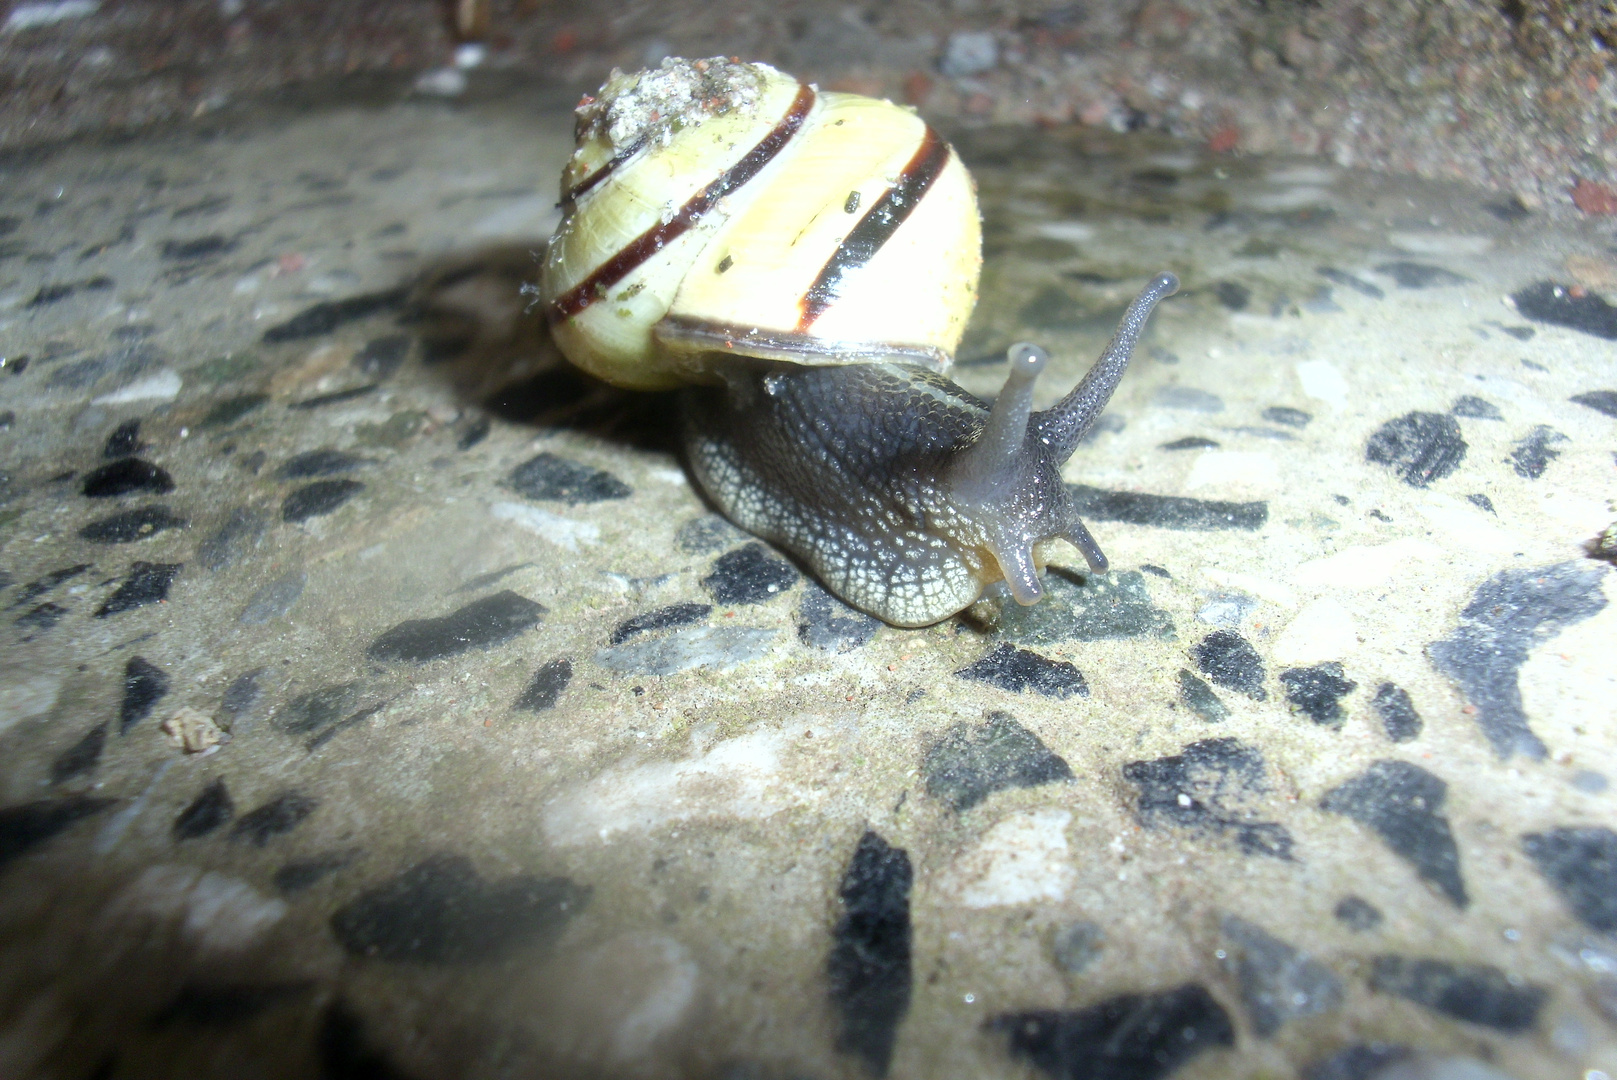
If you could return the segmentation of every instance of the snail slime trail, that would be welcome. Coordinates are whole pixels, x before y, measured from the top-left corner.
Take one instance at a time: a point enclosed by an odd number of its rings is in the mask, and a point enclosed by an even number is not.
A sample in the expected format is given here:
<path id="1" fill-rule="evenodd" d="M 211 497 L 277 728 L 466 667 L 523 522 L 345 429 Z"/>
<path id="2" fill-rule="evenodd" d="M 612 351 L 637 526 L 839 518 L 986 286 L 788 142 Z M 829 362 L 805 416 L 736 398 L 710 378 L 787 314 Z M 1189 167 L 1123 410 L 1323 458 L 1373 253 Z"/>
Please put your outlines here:
<path id="1" fill-rule="evenodd" d="M 1153 306 L 1178 288 L 1173 274 L 1158 274 L 1131 304 L 1109 346 L 1075 389 L 1049 411 L 1032 412 L 1033 386 L 1048 357 L 1034 344 L 1012 345 L 1008 381 L 991 408 L 945 377 L 975 301 L 981 264 L 980 221 L 972 181 L 948 144 L 910 110 L 859 95 L 817 91 L 766 65 L 713 60 L 665 60 L 659 68 L 614 76 L 577 108 L 578 145 L 561 179 L 564 216 L 548 248 L 539 290 L 556 340 L 572 363 L 615 385 L 644 389 L 684 388 L 680 396 L 684 441 L 693 472 L 708 495 L 735 523 L 797 555 L 840 598 L 897 626 L 924 626 L 951 616 L 1001 580 L 1023 605 L 1042 597 L 1039 574 L 1056 543 L 1072 543 L 1098 573 L 1107 560 L 1069 502 L 1059 471 L 1115 391 Z"/>

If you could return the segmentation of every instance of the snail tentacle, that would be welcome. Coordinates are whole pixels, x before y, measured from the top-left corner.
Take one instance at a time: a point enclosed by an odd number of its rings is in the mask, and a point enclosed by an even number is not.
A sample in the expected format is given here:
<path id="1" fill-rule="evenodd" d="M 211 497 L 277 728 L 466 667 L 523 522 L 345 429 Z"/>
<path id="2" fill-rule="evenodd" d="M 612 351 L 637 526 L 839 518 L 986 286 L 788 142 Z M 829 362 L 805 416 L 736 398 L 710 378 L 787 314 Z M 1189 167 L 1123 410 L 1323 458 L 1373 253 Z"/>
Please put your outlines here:
<path id="1" fill-rule="evenodd" d="M 1033 431 L 1059 465 L 1066 461 L 1103 410 L 1126 370 L 1140 335 L 1157 303 L 1178 291 L 1179 281 L 1171 272 L 1161 272 L 1154 278 L 1129 306 L 1111 342 L 1077 386 L 1055 406 L 1034 416 L 1032 420 Z"/>
<path id="2" fill-rule="evenodd" d="M 1071 524 L 1061 538 L 1072 544 L 1084 557 L 1088 566 L 1093 573 L 1104 574 L 1109 570 L 1109 561 L 1093 536 L 1081 520 L 1074 516 Z"/>
<path id="3" fill-rule="evenodd" d="M 1039 579 L 1039 570 L 1031 545 L 1013 538 L 993 544 L 990 549 L 1006 584 L 1017 603 L 1023 606 L 1029 606 L 1039 601 L 1043 595 L 1043 589 Z"/>

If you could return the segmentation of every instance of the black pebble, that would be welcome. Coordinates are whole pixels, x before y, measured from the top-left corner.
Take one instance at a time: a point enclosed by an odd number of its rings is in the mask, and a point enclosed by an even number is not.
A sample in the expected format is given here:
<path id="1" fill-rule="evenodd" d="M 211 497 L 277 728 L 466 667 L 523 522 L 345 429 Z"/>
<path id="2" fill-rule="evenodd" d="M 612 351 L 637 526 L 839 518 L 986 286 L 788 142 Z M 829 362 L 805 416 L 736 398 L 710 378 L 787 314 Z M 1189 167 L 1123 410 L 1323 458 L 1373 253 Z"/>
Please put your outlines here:
<path id="1" fill-rule="evenodd" d="M 1066 761 L 1051 751 L 1040 739 L 1006 712 L 993 712 L 982 726 L 959 723 L 927 751 L 921 767 L 928 793 L 961 813 L 998 791 L 1018 787 L 1029 787 L 1072 779 L 1072 773 Z"/>
<path id="2" fill-rule="evenodd" d="M 43 632 L 52 629 L 70 610 L 53 602 L 46 602 L 29 610 L 15 620 L 16 625 Z"/>
<path id="3" fill-rule="evenodd" d="M 1160 566 L 1153 564 L 1141 564 L 1139 569 L 1142 571 L 1164 579 L 1171 579 L 1172 575 L 1168 570 Z"/>
<path id="4" fill-rule="evenodd" d="M 355 861 L 358 853 L 351 851 L 342 851 L 291 861 L 279 868 L 273 878 L 274 887 L 283 894 L 292 894 L 309 888 L 331 874 L 347 867 Z"/>
<path id="5" fill-rule="evenodd" d="M 171 475 L 159 466 L 135 457 L 127 457 L 109 463 L 86 474 L 82 483 L 82 491 L 85 496 L 93 498 L 113 497 L 137 492 L 149 494 L 164 494 L 174 489 L 175 485 Z"/>
<path id="6" fill-rule="evenodd" d="M 1251 289 L 1239 283 L 1230 281 L 1217 282 L 1213 287 L 1214 294 L 1222 305 L 1233 312 L 1243 311 L 1249 304 L 1251 296 Z"/>
<path id="7" fill-rule="evenodd" d="M 130 419 L 122 423 L 110 434 L 103 447 L 102 456 L 108 459 L 115 459 L 131 456 L 140 449 L 139 437 L 140 419 Z"/>
<path id="8" fill-rule="evenodd" d="M 1257 530 L 1268 522 L 1268 502 L 1231 502 L 1108 490 L 1077 484 L 1067 484 L 1067 489 L 1075 510 L 1084 518 L 1100 521 L 1113 521 L 1178 530 L 1200 531 L 1219 530 Z"/>
<path id="9" fill-rule="evenodd" d="M 1392 277 L 1400 288 L 1419 289 L 1444 286 L 1454 286 L 1468 283 L 1470 279 L 1437 266 L 1415 262 L 1399 260 L 1380 264 L 1375 267 L 1376 271 Z"/>
<path id="10" fill-rule="evenodd" d="M 1074 1011 L 1040 1010 L 997 1015 L 986 1022 L 985 1029 L 1007 1035 L 1011 1055 L 1028 1061 L 1056 1080 L 1159 1080 L 1208 1049 L 1235 1046 L 1235 1030 L 1228 1014 L 1202 985 L 1192 983 L 1161 992 L 1121 995 Z"/>
<path id="11" fill-rule="evenodd" d="M 456 964 L 492 959 L 531 939 L 554 937 L 586 903 L 591 890 L 564 877 L 514 876 L 497 881 L 484 880 L 465 856 L 439 853 L 360 894 L 331 917 L 331 925 L 338 941 L 350 955 L 421 964 Z"/>
<path id="12" fill-rule="evenodd" d="M 1412 1051 L 1406 1046 L 1383 1043 L 1359 1043 L 1350 1045 L 1322 1059 L 1312 1062 L 1302 1070 L 1302 1080 L 1373 1080 L 1391 1067 L 1411 1057 Z"/>
<path id="13" fill-rule="evenodd" d="M 1349 895 L 1340 900 L 1333 910 L 1334 917 L 1355 932 L 1363 932 L 1371 930 L 1380 925 L 1383 920 L 1383 913 L 1369 902 L 1355 895 Z"/>
<path id="14" fill-rule="evenodd" d="M 1573 623 L 1593 616 L 1607 605 L 1603 590 L 1604 569 L 1573 561 L 1544 567 L 1503 570 L 1481 585 L 1459 617 L 1457 629 L 1448 638 L 1428 644 L 1427 653 L 1436 669 L 1454 679 L 1477 710 L 1475 719 L 1500 756 L 1520 752 L 1539 759 L 1547 754 L 1545 746 L 1529 728 L 1516 677 L 1530 650 Z"/>
<path id="15" fill-rule="evenodd" d="M 300 735 L 324 729 L 340 720 L 358 701 L 362 687 L 356 682 L 325 686 L 292 699 L 276 713 L 274 720 L 276 725 L 289 734 Z"/>
<path id="16" fill-rule="evenodd" d="M 1522 836 L 1523 849 L 1572 909 L 1579 919 L 1596 931 L 1609 933 L 1617 930 L 1617 832 L 1602 826 L 1556 828 Z"/>
<path id="17" fill-rule="evenodd" d="M 344 324 L 404 306 L 409 297 L 411 285 L 378 292 L 358 295 L 341 300 L 316 303 L 285 322 L 265 330 L 263 341 L 271 344 L 306 339 L 327 334 Z"/>
<path id="18" fill-rule="evenodd" d="M 177 841 L 196 838 L 209 834 L 228 822 L 234 814 L 234 805 L 222 776 L 209 783 L 176 818 L 172 827 L 172 836 Z"/>
<path id="19" fill-rule="evenodd" d="M 1281 406 L 1272 406 L 1264 409 L 1261 415 L 1263 419 L 1276 423 L 1298 428 L 1306 427 L 1312 420 L 1311 414 L 1296 408 Z"/>
<path id="20" fill-rule="evenodd" d="M 745 538 L 746 534 L 719 514 L 710 514 L 687 522 L 676 531 L 675 541 L 680 550 L 688 554 L 705 555 L 722 550 Z"/>
<path id="21" fill-rule="evenodd" d="M 1181 702 L 1205 722 L 1218 722 L 1228 718 L 1229 711 L 1210 686 L 1187 669 L 1180 669 L 1178 676 Z"/>
<path id="22" fill-rule="evenodd" d="M 183 567 L 183 564 L 150 563 L 138 561 L 133 563 L 120 586 L 94 613 L 96 617 L 102 618 L 151 604 L 165 601 L 173 581 Z"/>
<path id="23" fill-rule="evenodd" d="M 221 699 L 221 708 L 227 727 L 249 714 L 260 697 L 261 691 L 257 681 L 262 669 L 256 669 L 239 676 L 230 683 Z"/>
<path id="24" fill-rule="evenodd" d="M 315 984 L 306 980 L 275 983 L 188 983 L 149 1021 L 152 1027 L 159 1030 L 178 1025 L 217 1029 L 229 1028 L 253 1019 L 271 1008 L 302 999 L 310 993 Z"/>
<path id="25" fill-rule="evenodd" d="M 356 399 L 376 391 L 380 387 L 373 383 L 343 389 L 288 403 L 287 408 L 291 410 L 308 411 Z"/>
<path id="26" fill-rule="evenodd" d="M 711 613 L 713 606 L 691 602 L 681 602 L 631 617 L 618 624 L 609 637 L 609 645 L 616 646 L 641 633 L 655 630 L 688 625 L 702 621 Z"/>
<path id="27" fill-rule="evenodd" d="M 830 652 L 847 652 L 865 645 L 872 640 L 882 624 L 879 620 L 847 605 L 815 582 L 810 581 L 804 587 L 797 630 L 799 638 L 805 645 Z"/>
<path id="28" fill-rule="evenodd" d="M 1569 441 L 1567 436 L 1545 425 L 1536 425 L 1532 431 L 1515 445 L 1510 456 L 1513 472 L 1525 479 L 1539 479 L 1552 461 L 1561 455 L 1561 451 L 1553 448 L 1557 444 Z"/>
<path id="29" fill-rule="evenodd" d="M 1178 451 L 1196 449 L 1208 449 L 1220 447 L 1219 443 L 1211 439 L 1198 436 L 1188 436 L 1167 443 L 1161 444 L 1158 449 L 1170 451 Z"/>
<path id="30" fill-rule="evenodd" d="M 104 721 L 89 729 L 84 736 L 54 759 L 51 770 L 51 783 L 58 784 L 91 771 L 99 761 L 108 733 L 109 723 Z"/>
<path id="31" fill-rule="evenodd" d="M 414 1076 L 398 1068 L 382 1050 L 376 1047 L 365 1031 L 364 1023 L 343 1000 L 337 999 L 326 1009 L 316 1038 L 321 1080 L 415 1080 Z"/>
<path id="32" fill-rule="evenodd" d="M 1174 826 L 1201 832 L 1233 833 L 1242 852 L 1290 860 L 1294 842 L 1288 830 L 1279 823 L 1259 819 L 1268 809 L 1270 788 L 1264 774 L 1264 761 L 1259 751 L 1233 738 L 1202 740 L 1185 746 L 1179 754 L 1148 761 L 1129 762 L 1122 773 L 1139 791 L 1137 810 L 1141 823 L 1147 827 Z"/>
<path id="33" fill-rule="evenodd" d="M 169 677 L 153 664 L 139 656 L 133 656 L 126 662 L 123 680 L 123 695 L 120 709 L 119 734 L 123 735 L 134 725 L 149 715 L 157 703 L 168 691 L 170 682 Z"/>
<path id="34" fill-rule="evenodd" d="M 95 814 L 115 803 L 115 799 L 96 798 L 80 794 L 57 799 L 48 799 L 0 808 L 0 868 L 39 844 L 43 843 L 82 819 Z"/>
<path id="35" fill-rule="evenodd" d="M 1255 923 L 1230 914 L 1220 919 L 1221 930 L 1233 947 L 1226 955 L 1225 968 L 1234 970 L 1252 1032 L 1261 1039 L 1271 1038 L 1288 1022 L 1340 1009 L 1343 997 L 1342 982 L 1329 967 Z"/>
<path id="36" fill-rule="evenodd" d="M 1330 266 L 1320 266 L 1315 269 L 1319 275 L 1336 284 L 1351 288 L 1368 297 L 1375 299 L 1384 299 L 1384 291 L 1378 286 L 1346 272 Z"/>
<path id="37" fill-rule="evenodd" d="M 1340 700 L 1357 688 L 1357 683 L 1344 679 L 1342 665 L 1333 661 L 1311 667 L 1286 669 L 1279 676 L 1288 702 L 1296 710 L 1306 714 L 1315 724 L 1339 728 L 1345 720 L 1346 714 Z"/>
<path id="38" fill-rule="evenodd" d="M 1031 690 L 1045 696 L 1063 699 L 1076 695 L 1089 696 L 1089 689 L 1083 675 L 1071 662 L 1053 661 L 1039 654 L 1007 644 L 1002 644 L 981 659 L 955 672 L 957 677 L 990 685 L 1012 692 Z"/>
<path id="39" fill-rule="evenodd" d="M 1143 574 L 1138 571 L 1121 571 L 1100 575 L 1091 573 L 1082 576 L 1058 570 L 1046 575 L 1047 597 L 1038 604 L 1026 607 L 1004 600 L 985 622 L 999 637 L 1022 645 L 1054 645 L 1069 641 L 1087 641 L 1152 636 L 1165 640 L 1175 635 L 1171 615 L 1153 605 Z"/>
<path id="40" fill-rule="evenodd" d="M 1454 471 L 1466 455 L 1467 447 L 1457 422 L 1452 415 L 1416 411 L 1386 422 L 1369 439 L 1366 449 L 1366 461 L 1391 467 L 1403 481 L 1413 487 L 1422 488 Z"/>
<path id="41" fill-rule="evenodd" d="M 1595 293 L 1581 290 L 1575 295 L 1572 288 L 1549 281 L 1543 281 L 1527 286 L 1511 296 L 1519 313 L 1532 320 L 1565 327 L 1608 340 L 1617 340 L 1617 309 Z"/>
<path id="42" fill-rule="evenodd" d="M 395 334 L 371 339 L 353 358 L 354 365 L 366 374 L 385 379 L 393 374 L 403 363 L 409 352 L 411 341 L 409 335 Z"/>
<path id="43" fill-rule="evenodd" d="M 328 514 L 339 508 L 365 487 L 362 482 L 346 479 L 328 480 L 316 481 L 297 489 L 287 496 L 282 505 L 281 515 L 283 520 L 290 523 L 301 522 L 309 518 Z"/>
<path id="44" fill-rule="evenodd" d="M 366 652 L 372 659 L 425 662 L 458 654 L 472 648 L 486 648 L 508 641 L 538 624 L 547 608 L 509 590 L 503 590 L 440 617 L 401 622 L 376 638 Z"/>
<path id="45" fill-rule="evenodd" d="M 1419 736 L 1423 726 L 1422 720 L 1412 703 L 1407 691 L 1389 682 L 1383 682 L 1377 689 L 1373 702 L 1382 721 L 1385 732 L 1392 741 L 1400 743 L 1412 741 Z"/>
<path id="46" fill-rule="evenodd" d="M 1617 418 L 1617 390 L 1597 390 L 1578 394 L 1571 397 L 1570 401 L 1595 410 L 1609 417 Z"/>
<path id="47" fill-rule="evenodd" d="M 536 712 L 552 709 L 571 681 L 573 671 L 572 662 L 564 657 L 546 662 L 539 667 L 515 704 L 514 708 Z"/>
<path id="48" fill-rule="evenodd" d="M 761 543 L 752 542 L 716 558 L 709 575 L 701 579 L 701 583 L 722 606 L 748 605 L 762 603 L 789 590 L 798 580 L 800 575 L 790 564 L 769 555 Z"/>
<path id="49" fill-rule="evenodd" d="M 486 416 L 479 416 L 467 423 L 461 432 L 456 442 L 457 448 L 462 451 L 468 450 L 477 445 L 487 437 L 491 429 L 491 419 Z"/>
<path id="50" fill-rule="evenodd" d="M 364 458 L 349 452 L 327 448 L 322 448 L 298 454 L 286 461 L 276 473 L 281 479 L 302 479 L 333 476 L 352 471 L 368 463 Z"/>
<path id="51" fill-rule="evenodd" d="M 1494 420 L 1504 420 L 1503 415 L 1496 406 L 1482 398 L 1472 395 L 1462 395 L 1453 402 L 1450 410 L 1454 415 L 1464 418 Z"/>
<path id="52" fill-rule="evenodd" d="M 582 465 L 548 452 L 542 452 L 515 468 L 508 477 L 507 484 L 520 495 L 535 500 L 558 500 L 572 506 L 626 498 L 632 494 L 632 489 L 611 473 Z"/>
<path id="53" fill-rule="evenodd" d="M 79 536 L 90 542 L 108 544 L 123 544 L 145 539 L 172 528 L 186 527 L 186 520 L 173 514 L 166 506 L 155 505 L 122 511 L 88 524 L 80 529 Z"/>
<path id="54" fill-rule="evenodd" d="M 92 568 L 92 564 L 75 564 L 75 565 L 59 568 L 24 586 L 12 603 L 12 607 L 20 606 L 33 600 Z"/>
<path id="55" fill-rule="evenodd" d="M 1478 493 L 1473 493 L 1465 496 L 1468 502 L 1490 513 L 1498 514 L 1491 500 L 1486 494 Z"/>
<path id="56" fill-rule="evenodd" d="M 1210 634 L 1191 651 L 1199 670 L 1217 684 L 1260 701 L 1266 700 L 1267 692 L 1264 687 L 1265 669 L 1261 658 L 1252 645 L 1236 632 L 1227 630 L 1217 630 Z"/>
<path id="57" fill-rule="evenodd" d="M 221 234 L 210 234 L 187 240 L 176 240 L 172 239 L 163 241 L 160 250 L 163 258 L 178 261 L 195 261 L 209 259 L 229 252 L 235 248 L 237 242 Z"/>
<path id="58" fill-rule="evenodd" d="M 102 290 L 114 288 L 115 283 L 111 278 L 104 275 L 97 275 L 90 278 L 73 282 L 50 283 L 40 286 L 26 306 L 30 308 L 48 305 L 66 299 L 81 290 Z"/>
<path id="59" fill-rule="evenodd" d="M 1485 209 L 1499 220 L 1509 223 L 1519 222 L 1531 216 L 1532 212 L 1526 205 L 1519 196 L 1512 196 L 1508 199 L 1498 202 L 1486 204 Z"/>
<path id="60" fill-rule="evenodd" d="M 248 393 L 223 400 L 215 404 L 199 423 L 199 427 L 205 429 L 228 426 L 257 409 L 269 401 L 269 395 L 261 393 Z"/>
<path id="61" fill-rule="evenodd" d="M 229 838 L 246 840 L 262 848 L 274 837 L 292 831 L 318 807 L 318 801 L 296 792 L 286 792 L 240 817 L 231 830 Z"/>
<path id="62" fill-rule="evenodd" d="M 841 1020 L 835 1048 L 860 1058 L 870 1073 L 881 1078 L 889 1069 L 898 1026 L 909 1009 L 912 991 L 912 933 L 910 903 L 913 872 L 906 850 L 893 847 L 872 830 L 862 835 L 838 888 L 842 911 L 833 931 L 833 945 L 827 960 L 830 999 Z"/>
<path id="63" fill-rule="evenodd" d="M 1376 831 L 1392 851 L 1413 865 L 1421 877 L 1437 886 L 1452 903 L 1463 909 L 1469 902 L 1460 871 L 1459 855 L 1447 817 L 1440 812 L 1446 796 L 1446 782 L 1412 763 L 1394 760 L 1375 761 L 1365 773 L 1325 793 L 1319 804 L 1323 810 L 1343 814 Z"/>
<path id="64" fill-rule="evenodd" d="M 1369 983 L 1373 990 L 1398 996 L 1451 1017 L 1508 1033 L 1524 1032 L 1535 1026 L 1539 1012 L 1550 996 L 1546 987 L 1513 979 L 1492 965 L 1382 955 L 1374 958 Z"/>
<path id="65" fill-rule="evenodd" d="M 258 543 L 266 530 L 266 521 L 259 511 L 246 508 L 235 508 L 217 530 L 199 545 L 197 555 L 206 569 L 217 572 L 233 565 L 251 547 Z"/>

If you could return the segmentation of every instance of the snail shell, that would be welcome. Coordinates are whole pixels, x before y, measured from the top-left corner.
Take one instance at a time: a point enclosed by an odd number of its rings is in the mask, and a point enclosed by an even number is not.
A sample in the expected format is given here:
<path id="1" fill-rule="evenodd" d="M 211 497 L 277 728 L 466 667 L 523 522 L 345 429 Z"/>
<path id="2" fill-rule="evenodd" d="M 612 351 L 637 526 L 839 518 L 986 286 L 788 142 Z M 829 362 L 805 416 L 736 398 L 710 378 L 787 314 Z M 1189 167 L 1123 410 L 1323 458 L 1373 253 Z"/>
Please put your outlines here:
<path id="1" fill-rule="evenodd" d="M 944 376 L 974 303 L 980 266 L 980 225 L 972 182 L 949 146 L 911 112 L 880 100 L 818 91 L 764 65 L 714 60 L 666 60 L 659 69 L 614 77 L 578 109 L 578 147 L 562 178 L 564 217 L 548 249 L 539 290 L 556 340 L 572 362 L 612 384 L 641 389 L 680 388 L 686 451 L 699 484 L 734 522 L 796 554 L 840 598 L 897 626 L 927 626 L 968 606 L 1001 581 L 1023 605 L 1041 598 L 1039 574 L 1055 544 L 1070 542 L 1099 573 L 1107 560 L 1071 505 L 1059 471 L 1110 398 L 1155 303 L 1178 289 L 1173 274 L 1158 274 L 1130 306 L 1111 344 L 1077 387 L 1050 410 L 1032 412 L 1033 385 L 1047 358 L 1035 345 L 1012 345 L 1008 382 L 991 407 Z"/>
<path id="2" fill-rule="evenodd" d="M 882 361 L 946 369 L 974 304 L 981 261 L 979 216 L 972 181 L 949 146 L 910 110 L 859 95 L 819 91 L 765 65 L 715 60 L 666 60 L 659 69 L 614 77 L 578 110 L 578 146 L 561 179 L 564 217 L 547 251 L 540 287 L 558 344 L 574 363 L 606 381 L 630 388 L 661 389 L 712 378 L 713 355 L 729 353 L 817 366 Z"/>

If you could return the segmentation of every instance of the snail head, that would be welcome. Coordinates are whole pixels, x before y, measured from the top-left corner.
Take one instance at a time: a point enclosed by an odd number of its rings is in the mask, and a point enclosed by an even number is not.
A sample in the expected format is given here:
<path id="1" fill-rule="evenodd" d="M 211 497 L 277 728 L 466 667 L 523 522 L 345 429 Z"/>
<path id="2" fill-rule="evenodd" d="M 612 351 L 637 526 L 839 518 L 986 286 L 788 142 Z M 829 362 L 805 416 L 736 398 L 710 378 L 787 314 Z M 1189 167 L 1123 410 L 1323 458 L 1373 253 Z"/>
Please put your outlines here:
<path id="1" fill-rule="evenodd" d="M 1177 291 L 1178 281 L 1171 273 L 1161 273 L 1130 304 L 1110 344 L 1075 389 L 1048 411 L 1032 412 L 1034 384 L 1048 362 L 1048 354 L 1036 345 L 1018 342 L 1007 351 L 1011 370 L 976 440 L 958 451 L 940 479 L 956 518 L 949 530 L 956 545 L 989 554 L 1017 602 L 1032 605 L 1043 596 L 1038 574 L 1045 544 L 1066 539 L 1081 552 L 1092 572 L 1104 573 L 1109 561 L 1073 508 L 1060 477 L 1060 469 L 1106 406 L 1126 370 L 1142 330 L 1157 302 Z"/>

